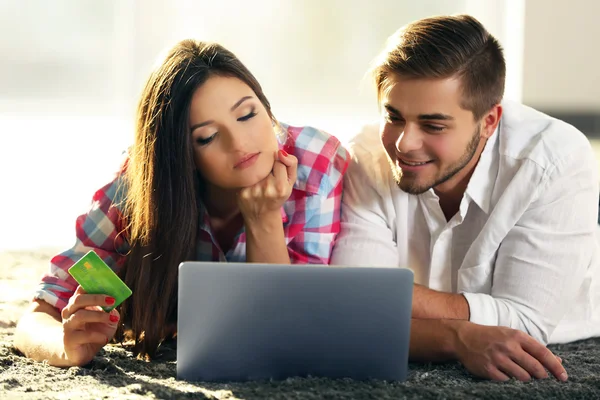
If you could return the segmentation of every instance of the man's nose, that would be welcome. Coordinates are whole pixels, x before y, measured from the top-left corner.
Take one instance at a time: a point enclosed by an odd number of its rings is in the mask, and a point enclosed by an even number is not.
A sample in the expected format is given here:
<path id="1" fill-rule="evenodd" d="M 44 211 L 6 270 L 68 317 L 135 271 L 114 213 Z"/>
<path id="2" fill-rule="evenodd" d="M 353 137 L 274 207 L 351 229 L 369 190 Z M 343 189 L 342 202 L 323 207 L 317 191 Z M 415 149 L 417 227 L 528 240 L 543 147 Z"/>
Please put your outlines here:
<path id="1" fill-rule="evenodd" d="M 411 124 L 406 124 L 403 130 L 398 137 L 395 143 L 396 148 L 399 153 L 410 153 L 411 151 L 418 150 L 422 147 L 422 137 L 421 133 L 418 128 Z"/>

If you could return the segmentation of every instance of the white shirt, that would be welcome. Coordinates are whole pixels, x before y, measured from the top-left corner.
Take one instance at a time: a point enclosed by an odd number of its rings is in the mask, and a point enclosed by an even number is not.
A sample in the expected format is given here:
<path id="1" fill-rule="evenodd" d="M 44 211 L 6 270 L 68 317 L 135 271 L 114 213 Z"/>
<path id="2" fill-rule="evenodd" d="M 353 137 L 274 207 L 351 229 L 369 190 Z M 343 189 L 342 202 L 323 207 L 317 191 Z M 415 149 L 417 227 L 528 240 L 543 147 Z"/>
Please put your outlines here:
<path id="1" fill-rule="evenodd" d="M 504 102 L 500 126 L 486 144 L 460 204 L 459 212 L 447 222 L 439 204 L 438 198 L 432 189 L 420 195 L 410 195 L 400 190 L 394 181 L 376 126 L 369 126 L 351 140 L 349 149 L 353 159 L 345 177 L 342 210 L 342 228 L 334 249 L 331 263 L 337 265 L 408 267 L 414 272 L 415 282 L 439 291 L 462 293 L 470 306 L 470 321 L 484 325 L 508 326 L 526 332 L 544 344 L 566 342 L 600 335 L 600 247 L 596 238 L 599 190 L 596 159 L 587 138 L 572 126 L 520 104 Z"/>

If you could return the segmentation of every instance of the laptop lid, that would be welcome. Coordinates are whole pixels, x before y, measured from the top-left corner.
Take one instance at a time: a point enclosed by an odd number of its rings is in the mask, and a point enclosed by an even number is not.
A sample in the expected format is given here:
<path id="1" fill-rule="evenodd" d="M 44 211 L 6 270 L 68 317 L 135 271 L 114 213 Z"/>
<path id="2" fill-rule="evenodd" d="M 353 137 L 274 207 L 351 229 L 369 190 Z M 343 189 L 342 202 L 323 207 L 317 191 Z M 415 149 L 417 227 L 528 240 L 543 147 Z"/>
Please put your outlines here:
<path id="1" fill-rule="evenodd" d="M 367 268 L 302 265 L 287 265 L 203 262 L 183 262 L 179 268 L 178 326 L 177 342 L 177 378 L 196 381 L 238 381 L 272 379 L 303 376 L 404 381 L 407 375 L 413 281 L 412 270 L 397 268 Z"/>

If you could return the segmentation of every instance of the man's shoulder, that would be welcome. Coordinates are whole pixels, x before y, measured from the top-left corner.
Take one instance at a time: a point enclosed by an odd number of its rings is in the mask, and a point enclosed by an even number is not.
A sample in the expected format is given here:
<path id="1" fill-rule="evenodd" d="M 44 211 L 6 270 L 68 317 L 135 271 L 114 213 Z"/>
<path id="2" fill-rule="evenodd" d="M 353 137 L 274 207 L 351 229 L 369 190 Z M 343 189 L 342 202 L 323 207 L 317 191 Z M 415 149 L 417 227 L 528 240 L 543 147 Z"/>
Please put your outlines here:
<path id="1" fill-rule="evenodd" d="M 350 137 L 346 146 L 350 154 L 351 160 L 347 175 L 349 179 L 356 180 L 361 180 L 380 191 L 388 188 L 393 179 L 387 155 L 380 140 L 378 123 L 370 123 L 362 126 L 357 133 Z"/>
<path id="2" fill-rule="evenodd" d="M 589 141 L 583 133 L 573 126 L 567 123 L 528 106 L 518 103 L 505 101 L 503 105 L 503 115 L 500 127 L 500 155 L 513 159 L 522 160 L 529 159 L 543 168 L 558 165 L 574 155 L 583 151 L 592 153 Z"/>

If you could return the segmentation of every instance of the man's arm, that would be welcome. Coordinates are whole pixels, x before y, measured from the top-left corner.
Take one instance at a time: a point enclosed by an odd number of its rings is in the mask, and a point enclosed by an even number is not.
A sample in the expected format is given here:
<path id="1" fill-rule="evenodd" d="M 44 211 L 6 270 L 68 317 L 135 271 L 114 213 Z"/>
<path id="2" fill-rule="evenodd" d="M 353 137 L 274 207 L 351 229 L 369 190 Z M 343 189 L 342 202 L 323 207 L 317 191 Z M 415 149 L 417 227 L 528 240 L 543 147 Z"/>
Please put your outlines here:
<path id="1" fill-rule="evenodd" d="M 379 167 L 372 159 L 371 154 L 364 149 L 355 146 L 348 169 L 344 178 L 344 188 L 342 198 L 341 229 L 333 249 L 331 264 L 336 265 L 399 267 L 399 259 L 396 242 L 390 225 L 392 216 L 387 215 L 386 209 L 392 201 L 389 192 L 385 198 L 380 193 L 380 187 L 385 187 L 385 182 L 377 182 L 373 175 L 367 172 L 366 168 L 374 169 Z"/>
<path id="2" fill-rule="evenodd" d="M 439 292 L 415 284 L 413 299 L 413 317 L 428 319 L 450 319 L 469 320 L 478 324 L 506 326 L 526 332 L 542 343 L 547 343 L 552 332 L 573 301 L 589 265 L 596 245 L 596 210 L 598 194 L 595 170 L 595 160 L 584 150 L 568 158 L 554 170 L 546 181 L 538 200 L 532 203 L 502 242 L 495 264 L 491 294 L 466 292 L 458 294 Z"/>
<path id="3" fill-rule="evenodd" d="M 502 241 L 495 263 L 491 293 L 463 293 L 469 303 L 470 321 L 478 324 L 506 326 L 524 331 L 545 345 L 558 323 L 573 305 L 589 267 L 598 268 L 593 263 L 596 247 L 596 221 L 598 190 L 596 161 L 591 150 L 583 148 L 558 162 L 553 170 L 547 171 L 547 177 L 532 190 L 539 190 L 539 194 L 532 203 L 523 205 L 524 212 Z M 506 207 L 521 207 L 516 200 Z"/>
<path id="4" fill-rule="evenodd" d="M 378 161 L 373 159 L 373 153 L 357 145 L 352 148 L 352 158 L 345 177 L 342 201 L 341 231 L 334 246 L 331 263 L 336 265 L 379 266 L 398 267 L 400 261 L 394 234 L 391 228 L 393 215 L 388 215 L 393 208 L 390 192 L 383 193 L 388 186 L 385 182 L 378 182 L 387 174 L 375 175 L 373 171 L 381 167 Z M 419 285 L 415 285 L 413 295 L 413 318 L 469 320 L 469 306 L 464 296 L 460 294 L 438 292 Z M 390 168 L 385 163 L 382 168 Z"/>
<path id="5" fill-rule="evenodd" d="M 441 292 L 433 290 L 421 285 L 415 284 L 413 290 L 412 317 L 420 319 L 451 319 L 464 320 L 468 321 L 470 317 L 469 305 L 465 297 L 461 294 Z"/>
<path id="6" fill-rule="evenodd" d="M 505 381 L 513 377 L 522 381 L 529 381 L 532 377 L 540 379 L 548 377 L 546 369 L 559 380 L 563 381 L 567 380 L 567 374 L 559 359 L 543 345 L 521 331 L 503 327 L 493 327 L 477 325 L 467 321 L 447 320 L 435 320 L 413 319 L 411 323 L 410 354 L 410 360 L 420 362 L 440 362 L 457 360 L 462 363 L 468 371 L 479 377 L 501 381 Z"/>

